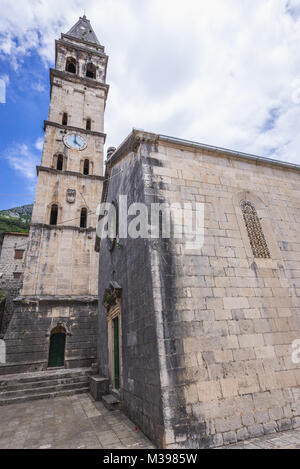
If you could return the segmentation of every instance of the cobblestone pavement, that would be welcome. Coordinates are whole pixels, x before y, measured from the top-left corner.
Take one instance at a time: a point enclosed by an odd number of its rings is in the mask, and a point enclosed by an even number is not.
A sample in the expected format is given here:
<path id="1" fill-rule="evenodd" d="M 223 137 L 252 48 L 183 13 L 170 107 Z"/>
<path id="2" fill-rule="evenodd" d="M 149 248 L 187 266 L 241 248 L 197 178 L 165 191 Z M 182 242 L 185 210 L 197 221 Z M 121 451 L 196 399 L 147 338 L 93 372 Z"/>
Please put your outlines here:
<path id="1" fill-rule="evenodd" d="M 275 433 L 261 437 L 245 441 L 238 444 L 228 446 L 224 449 L 300 449 L 300 427 L 299 429 L 287 431 L 280 433 Z"/>
<path id="2" fill-rule="evenodd" d="M 88 394 L 83 394 L 75 396 L 35 401 L 0 407 L 0 449 L 114 449 L 137 449 L 141 448 L 148 449 L 154 448 L 150 441 L 140 431 L 136 431 L 135 425 L 120 411 L 109 412 L 101 402 L 94 402 Z"/>

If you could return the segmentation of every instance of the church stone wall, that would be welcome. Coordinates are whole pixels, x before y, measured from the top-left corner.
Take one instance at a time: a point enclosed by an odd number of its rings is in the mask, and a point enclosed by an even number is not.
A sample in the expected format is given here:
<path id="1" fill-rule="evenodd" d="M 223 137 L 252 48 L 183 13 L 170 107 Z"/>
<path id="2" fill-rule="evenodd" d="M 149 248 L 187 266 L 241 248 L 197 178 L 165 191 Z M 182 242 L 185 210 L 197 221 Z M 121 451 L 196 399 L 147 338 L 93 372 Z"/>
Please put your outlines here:
<path id="1" fill-rule="evenodd" d="M 238 159 L 179 146 L 160 144 L 152 153 L 152 181 L 159 199 L 169 202 L 197 202 L 205 204 L 205 236 L 203 248 L 197 252 L 188 250 L 184 242 L 170 240 L 165 251 L 172 254 L 167 265 L 160 261 L 162 285 L 165 348 L 168 361 L 170 416 L 164 423 L 168 430 L 167 446 L 189 448 L 222 445 L 272 432 L 300 426 L 300 365 L 292 361 L 293 341 L 300 338 L 300 293 L 299 286 L 300 258 L 300 193 L 299 188 L 300 172 Z M 271 255 L 271 259 L 256 259 L 253 255 L 241 210 L 240 201 L 250 200 L 256 208 Z M 177 395 L 177 404 L 171 398 Z"/>
<path id="2" fill-rule="evenodd" d="M 98 256 L 94 253 L 95 233 L 95 229 L 83 229 L 63 226 L 59 227 L 52 227 L 40 225 L 33 225 L 31 228 L 27 261 L 27 268 L 24 275 L 24 282 L 21 294 L 25 296 L 43 295 L 68 296 L 97 295 Z"/>
<path id="3" fill-rule="evenodd" d="M 300 426 L 300 365 L 292 361 L 292 342 L 300 338 L 300 242 L 300 208 L 300 171 L 203 150 L 186 145 L 166 144 L 146 132 L 139 140 L 145 140 L 144 144 L 134 143 L 135 153 L 122 157 L 122 147 L 118 151 L 112 174 L 123 171 L 109 182 L 108 201 L 116 200 L 119 193 L 129 195 L 129 202 L 145 200 L 148 207 L 155 202 L 204 203 L 204 223 L 205 239 L 202 249 L 190 250 L 182 240 L 120 240 L 122 248 L 109 252 L 106 240 L 101 244 L 99 300 L 112 279 L 122 286 L 122 356 L 123 368 L 122 403 L 125 410 L 141 429 L 161 447 L 176 448 L 201 448 L 218 446 L 273 432 Z M 271 257 L 254 259 L 240 204 L 245 198 L 255 206 Z M 107 329 L 105 307 L 100 303 L 99 356 L 102 373 L 107 377 Z M 163 432 L 159 431 L 163 420 Z M 148 418 L 152 426 L 146 424 Z"/>
<path id="4" fill-rule="evenodd" d="M 65 368 L 89 367 L 96 359 L 96 336 L 95 332 L 97 325 L 97 301 L 92 301 L 85 297 L 74 299 L 66 298 L 60 301 L 53 297 L 40 301 L 35 300 L 29 301 L 21 300 L 16 303 L 14 315 L 5 334 L 6 354 L 6 365 L 0 366 L 0 374 L 47 370 L 51 331 L 59 325 L 63 326 L 67 331 L 65 358 Z"/>
<path id="5" fill-rule="evenodd" d="M 119 246 L 110 251 L 110 243 L 106 240 L 102 241 L 99 269 L 99 321 L 98 344 L 98 358 L 101 376 L 109 377 L 108 336 L 107 312 L 102 302 L 105 290 L 109 287 L 111 281 L 115 281 L 122 287 L 121 310 L 122 363 L 121 368 L 121 396 L 122 408 L 144 433 L 159 445 L 163 439 L 163 411 L 162 407 L 158 349 L 156 337 L 156 319 L 154 313 L 154 304 L 152 294 L 152 280 L 150 250 L 147 240 L 140 240 L 122 239 Z M 130 155 L 113 168 L 112 177 L 110 181 L 108 197 L 109 202 L 118 202 L 119 194 L 128 196 L 128 204 L 144 201 L 144 181 L 140 161 L 135 159 L 135 155 Z"/>

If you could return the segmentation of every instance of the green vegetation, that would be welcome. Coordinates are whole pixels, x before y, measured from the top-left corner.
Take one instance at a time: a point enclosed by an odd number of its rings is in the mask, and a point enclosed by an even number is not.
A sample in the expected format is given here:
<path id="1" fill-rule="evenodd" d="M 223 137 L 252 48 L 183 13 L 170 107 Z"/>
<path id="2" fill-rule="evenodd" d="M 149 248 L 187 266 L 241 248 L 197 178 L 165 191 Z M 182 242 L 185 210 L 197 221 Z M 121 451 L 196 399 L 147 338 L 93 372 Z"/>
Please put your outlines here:
<path id="1" fill-rule="evenodd" d="M 3 211 L 0 211 L 0 243 L 2 243 L 3 233 L 7 232 L 28 233 L 32 214 L 33 205 L 27 205 L 25 206 L 19 207 Z"/>

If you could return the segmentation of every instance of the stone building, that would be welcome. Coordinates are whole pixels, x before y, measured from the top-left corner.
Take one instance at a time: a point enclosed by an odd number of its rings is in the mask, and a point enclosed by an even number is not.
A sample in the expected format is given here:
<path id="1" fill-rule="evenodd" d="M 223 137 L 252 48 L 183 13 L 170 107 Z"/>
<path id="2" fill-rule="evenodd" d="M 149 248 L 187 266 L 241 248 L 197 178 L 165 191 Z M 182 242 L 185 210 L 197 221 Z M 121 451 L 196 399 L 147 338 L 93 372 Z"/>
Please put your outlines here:
<path id="1" fill-rule="evenodd" d="M 97 242 L 96 246 L 100 253 L 99 288 L 99 318 L 98 357 L 101 375 L 109 379 L 112 392 L 119 395 L 123 408 L 132 419 L 160 448 L 199 448 L 217 446 L 276 431 L 300 427 L 300 365 L 293 357 L 293 342 L 300 338 L 300 166 L 150 133 L 135 130 L 108 159 L 106 178 L 102 201 L 113 202 L 120 214 L 121 206 L 119 196 L 127 195 L 127 209 L 134 202 L 144 203 L 149 210 L 152 203 L 179 203 L 204 204 L 204 245 L 198 249 L 191 249 L 184 239 L 171 238 L 135 239 L 119 234 Z M 178 225 L 178 214 L 171 212 L 173 230 Z"/>
<path id="2" fill-rule="evenodd" d="M 106 83 L 106 71 L 108 59 L 88 20 L 84 15 L 69 32 L 56 41 L 56 51 L 55 68 L 50 70 L 51 89 L 49 115 L 44 125 L 45 135 L 41 164 L 37 169 L 38 180 L 29 238 L 23 288 L 17 301 L 14 315 L 5 334 L 6 350 L 6 372 L 43 370 L 47 368 L 63 366 L 70 368 L 91 365 L 96 358 L 96 321 L 98 297 L 98 257 L 94 250 L 95 239 L 96 209 L 101 196 L 103 180 L 103 149 L 106 137 L 104 133 L 104 112 L 109 87 Z"/>
<path id="3" fill-rule="evenodd" d="M 22 233 L 7 232 L 3 234 L 3 240 L 1 252 L 0 257 L 0 278 L 1 282 L 9 282 L 13 280 L 20 280 L 24 271 L 26 254 L 27 247 L 28 241 L 28 234 Z"/>
<path id="4" fill-rule="evenodd" d="M 0 336 L 3 337 L 13 313 L 13 301 L 18 295 L 22 286 L 23 275 L 25 265 L 26 253 L 28 242 L 28 234 L 24 233 L 18 233 L 8 232 L 3 234 L 3 241 L 0 256 L 0 289 L 2 293 L 2 298 L 0 298 Z"/>

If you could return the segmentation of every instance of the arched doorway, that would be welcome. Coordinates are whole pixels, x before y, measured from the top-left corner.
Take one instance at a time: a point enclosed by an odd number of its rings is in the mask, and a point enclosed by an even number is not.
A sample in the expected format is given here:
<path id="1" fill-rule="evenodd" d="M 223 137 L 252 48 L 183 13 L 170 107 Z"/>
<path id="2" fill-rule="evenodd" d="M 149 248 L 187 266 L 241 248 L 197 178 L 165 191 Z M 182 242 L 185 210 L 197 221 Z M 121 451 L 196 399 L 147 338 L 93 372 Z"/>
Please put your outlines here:
<path id="1" fill-rule="evenodd" d="M 48 365 L 49 368 L 58 367 L 63 367 L 65 363 L 65 354 L 66 336 L 66 332 L 65 327 L 59 326 L 52 330 L 50 338 L 49 358 Z"/>

